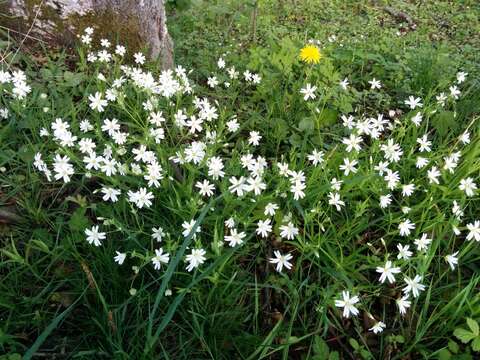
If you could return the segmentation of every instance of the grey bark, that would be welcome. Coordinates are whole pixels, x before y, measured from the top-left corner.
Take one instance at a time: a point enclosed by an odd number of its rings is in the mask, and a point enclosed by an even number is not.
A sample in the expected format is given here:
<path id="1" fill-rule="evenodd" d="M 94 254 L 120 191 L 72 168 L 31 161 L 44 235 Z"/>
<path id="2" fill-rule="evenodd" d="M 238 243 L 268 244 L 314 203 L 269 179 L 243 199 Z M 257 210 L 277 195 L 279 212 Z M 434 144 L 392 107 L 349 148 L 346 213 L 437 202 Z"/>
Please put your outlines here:
<path id="1" fill-rule="evenodd" d="M 40 39 L 53 44 L 69 44 L 86 26 L 92 26 L 103 36 L 118 34 L 121 41 L 127 41 L 130 50 L 137 50 L 145 46 L 149 49 L 150 58 L 160 58 L 163 68 L 169 68 L 173 66 L 173 44 L 167 28 L 164 0 L 8 0 L 6 11 L 14 17 L 7 24 L 35 39 Z M 0 19 L 0 24 L 8 21 Z"/>

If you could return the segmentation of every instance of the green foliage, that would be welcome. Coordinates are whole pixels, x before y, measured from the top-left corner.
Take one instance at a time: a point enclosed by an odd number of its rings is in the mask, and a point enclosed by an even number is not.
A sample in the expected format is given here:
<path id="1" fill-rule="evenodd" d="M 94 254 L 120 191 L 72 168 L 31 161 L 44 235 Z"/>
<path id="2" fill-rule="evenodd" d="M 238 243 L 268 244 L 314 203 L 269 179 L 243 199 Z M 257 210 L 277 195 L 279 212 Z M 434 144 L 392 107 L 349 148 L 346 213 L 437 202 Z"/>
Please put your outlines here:
<path id="1" fill-rule="evenodd" d="M 453 333 L 455 337 L 465 344 L 469 344 L 470 342 L 471 347 L 474 352 L 480 352 L 480 333 L 479 326 L 477 321 L 471 318 L 467 318 L 466 321 L 468 329 L 462 328 L 456 328 Z"/>
<path id="2" fill-rule="evenodd" d="M 417 26 L 414 32 L 370 2 L 320 1 L 232 1 L 170 0 L 169 29 L 175 41 L 176 62 L 194 70 L 192 77 L 200 84 L 196 91 L 221 104 L 221 121 L 236 113 L 242 119 L 242 131 L 259 130 L 262 135 L 262 154 L 272 163 L 280 158 L 301 168 L 312 147 L 331 152 L 332 173 L 313 172 L 307 198 L 276 213 L 275 224 L 291 214 L 303 220 L 302 241 L 274 243 L 296 254 L 293 271 L 279 275 L 264 263 L 273 247 L 269 242 L 252 241 L 236 252 L 225 252 L 223 222 L 236 211 L 241 219 L 262 219 L 262 212 L 231 199 L 213 206 L 221 216 L 213 220 L 206 215 L 206 249 L 217 256 L 192 278 L 174 262 L 160 272 L 153 270 L 149 261 L 154 247 L 146 223 L 167 224 L 173 235 L 181 231 L 179 220 L 208 208 L 195 189 L 195 168 L 190 169 L 182 184 L 160 191 L 161 206 L 143 217 L 125 201 L 114 207 L 102 202 L 92 185 L 106 178 L 76 181 L 68 185 L 50 184 L 30 167 L 35 153 L 54 150 L 38 133 L 56 117 L 68 118 L 76 128 L 84 116 L 96 121 L 83 98 L 101 84 L 95 71 L 71 65 L 77 60 L 66 54 L 50 54 L 39 63 L 20 51 L 11 64 L 24 69 L 33 80 L 32 103 L 12 103 L 11 118 L 0 122 L 0 210 L 14 204 L 22 220 L 17 223 L 0 223 L 0 359 L 15 359 L 41 351 L 55 356 L 65 351 L 73 358 L 139 359 L 154 356 L 164 359 L 208 358 L 215 359 L 338 359 L 350 357 L 361 359 L 405 358 L 474 359 L 480 345 L 477 320 L 470 319 L 460 328 L 457 319 L 479 318 L 479 249 L 473 241 L 461 251 L 460 266 L 451 272 L 443 257 L 466 242 L 452 235 L 451 202 L 460 201 L 466 219 L 478 218 L 478 195 L 468 200 L 458 188 L 459 179 L 472 176 L 478 185 L 480 141 L 477 118 L 480 112 L 478 14 L 479 6 L 475 1 L 433 1 L 417 6 L 413 2 L 393 1 L 388 4 L 413 16 Z M 395 302 L 402 290 L 386 287 L 380 293 L 375 268 L 399 241 L 393 234 L 403 211 L 397 205 L 389 216 L 375 204 L 382 190 L 380 183 L 365 173 L 345 182 L 345 200 L 352 207 L 345 219 L 328 206 L 329 181 L 343 159 L 334 146 L 346 135 L 339 116 L 361 110 L 367 117 L 404 107 L 403 101 L 409 94 L 423 97 L 431 141 L 440 152 L 447 154 L 470 122 L 471 142 L 462 155 L 465 162 L 433 192 L 432 199 L 411 198 L 410 208 L 435 235 L 433 248 L 406 267 L 406 272 L 428 268 L 428 293 L 415 300 L 405 318 L 397 315 Z M 342 320 L 332 302 L 340 291 L 355 284 L 367 311 L 385 318 L 386 332 L 373 336 L 365 319 Z M 215 63 L 222 56 L 239 69 L 248 68 L 262 75 L 262 83 L 254 89 L 229 88 L 217 93 L 203 85 L 213 72 L 226 82 Z M 131 112 L 124 125 L 145 136 L 147 113 L 133 90 L 108 117 Z M 448 100 L 444 109 L 436 106 L 435 94 L 447 90 L 459 69 L 469 73 L 469 82 L 458 102 Z M 113 228 L 113 241 L 98 249 L 85 243 L 84 229 L 102 221 Z M 298 51 L 311 37 L 320 41 L 323 56 L 319 66 L 306 66 L 298 60 Z M 405 153 L 415 148 L 417 135 L 409 124 L 397 129 Z M 163 246 L 179 256 L 194 240 L 168 239 Z M 318 87 L 315 105 L 305 102 L 299 92 L 308 82 Z M 120 243 L 132 256 L 122 268 L 112 262 Z M 368 81 L 375 77 L 382 80 L 382 92 L 369 91 Z M 413 112 L 396 115 L 397 122 L 408 124 Z M 244 144 L 232 140 L 229 149 L 241 152 Z M 0 42 L 0 50 L 11 55 L 9 41 Z M 338 82 L 348 77 L 350 91 L 343 91 Z M 380 159 L 380 148 L 362 157 Z M 288 182 L 278 185 L 278 194 L 288 191 Z M 7 105 L 6 98 L 0 98 L 0 108 Z M 165 290 L 172 290 L 174 296 L 166 296 Z M 261 198 L 256 205 L 271 201 Z M 431 160 L 443 165 L 441 158 Z"/>

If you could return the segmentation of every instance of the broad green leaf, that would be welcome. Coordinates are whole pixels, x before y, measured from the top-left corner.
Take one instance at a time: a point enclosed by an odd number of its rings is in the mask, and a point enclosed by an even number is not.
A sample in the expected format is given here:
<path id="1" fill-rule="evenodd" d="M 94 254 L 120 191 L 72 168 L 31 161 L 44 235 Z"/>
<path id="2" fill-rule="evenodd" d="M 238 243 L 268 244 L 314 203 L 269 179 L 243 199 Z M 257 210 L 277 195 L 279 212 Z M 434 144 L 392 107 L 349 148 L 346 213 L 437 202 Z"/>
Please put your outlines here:
<path id="1" fill-rule="evenodd" d="M 351 338 L 350 337 L 349 342 L 351 346 L 354 350 L 358 350 L 360 347 L 359 343 L 353 338 Z"/>
<path id="2" fill-rule="evenodd" d="M 313 130 L 314 128 L 314 121 L 310 118 L 303 118 L 299 123 L 299 129 L 302 131 L 309 132 Z"/>
<path id="3" fill-rule="evenodd" d="M 84 75 L 81 73 L 75 73 L 68 71 L 67 71 L 63 74 L 64 82 L 64 86 L 71 87 L 75 87 L 79 85 L 82 81 L 84 79 Z"/>
<path id="4" fill-rule="evenodd" d="M 316 120 L 318 121 L 316 123 L 319 128 L 332 125 L 336 123 L 338 118 L 338 111 L 332 109 L 326 108 L 321 111 Z"/>
<path id="5" fill-rule="evenodd" d="M 339 360 L 340 358 L 339 353 L 336 351 L 332 352 L 331 352 L 328 359 L 331 360 Z"/>
<path id="6" fill-rule="evenodd" d="M 86 209 L 81 207 L 80 207 L 75 210 L 70 219 L 69 224 L 70 229 L 74 231 L 84 231 L 85 228 L 88 227 L 89 223 L 88 219 L 85 215 L 85 213 Z"/>
<path id="7" fill-rule="evenodd" d="M 454 336 L 458 338 L 463 343 L 467 343 L 469 342 L 476 337 L 476 335 L 469 331 L 462 328 L 458 328 L 454 330 Z"/>
<path id="8" fill-rule="evenodd" d="M 319 355 L 324 359 L 328 358 L 330 352 L 327 343 L 320 336 L 316 335 L 314 339 L 313 350 L 316 355 Z"/>
<path id="9" fill-rule="evenodd" d="M 450 131 L 456 129 L 459 125 L 455 116 L 454 112 L 450 111 L 442 111 L 435 115 L 432 119 L 432 124 L 434 128 L 438 131 L 441 136 L 445 136 Z"/>
<path id="10" fill-rule="evenodd" d="M 472 332 L 476 336 L 480 335 L 479 334 L 479 327 L 478 323 L 474 319 L 468 318 L 466 320 L 468 326 Z"/>
<path id="11" fill-rule="evenodd" d="M 457 354 L 459 350 L 459 345 L 455 342 L 452 340 L 451 339 L 448 343 L 448 347 L 451 352 L 455 354 Z"/>
<path id="12" fill-rule="evenodd" d="M 438 360 L 450 360 L 452 357 L 452 355 L 449 350 L 445 349 L 443 349 L 438 352 Z"/>
<path id="13" fill-rule="evenodd" d="M 477 336 L 474 340 L 471 345 L 473 350 L 473 351 L 478 352 L 480 352 L 480 336 Z"/>

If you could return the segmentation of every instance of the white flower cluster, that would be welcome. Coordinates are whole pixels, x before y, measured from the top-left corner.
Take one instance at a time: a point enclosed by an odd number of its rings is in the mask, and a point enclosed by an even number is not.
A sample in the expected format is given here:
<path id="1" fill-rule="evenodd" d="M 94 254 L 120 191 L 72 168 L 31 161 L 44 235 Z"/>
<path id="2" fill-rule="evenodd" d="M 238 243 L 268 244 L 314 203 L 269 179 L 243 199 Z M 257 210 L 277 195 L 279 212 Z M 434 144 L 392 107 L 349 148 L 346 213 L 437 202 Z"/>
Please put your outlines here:
<path id="1" fill-rule="evenodd" d="M 452 216 L 453 232 L 457 236 L 467 229 L 466 240 L 480 241 L 480 220 L 462 225 L 464 194 L 467 198 L 478 194 L 474 177 L 458 179 L 454 176 L 462 161 L 462 146 L 470 144 L 470 133 L 466 130 L 446 154 L 434 154 L 430 133 L 423 119 L 429 117 L 436 106 L 441 107 L 461 95 L 457 85 L 452 85 L 450 97 L 440 94 L 435 105 L 427 104 L 419 97 L 411 96 L 401 102 L 411 111 L 401 120 L 396 111 L 372 116 L 361 114 L 346 114 L 341 117 L 346 135 L 328 150 L 311 149 L 303 158 L 292 161 L 284 154 L 275 154 L 270 159 L 262 150 L 264 135 L 260 130 L 244 131 L 246 126 L 240 115 L 208 98 L 195 95 L 195 88 L 183 67 L 164 71 L 158 77 L 141 68 L 145 58 L 136 53 L 134 67 L 121 65 L 120 72 L 113 76 L 106 71 L 98 79 L 101 86 L 87 97 L 92 121 L 82 120 L 79 124 L 60 119 L 53 120 L 49 129 L 41 129 L 44 136 L 50 134 L 59 151 L 46 155 L 51 161 L 44 161 L 40 152 L 35 155 L 34 165 L 49 181 L 60 180 L 68 184 L 75 175 L 95 178 L 104 202 L 118 203 L 123 199 L 132 205 L 132 211 L 162 207 L 157 198 L 174 194 L 176 184 L 193 179 L 191 187 L 196 199 L 212 197 L 216 194 L 236 206 L 243 220 L 233 211 L 225 222 L 224 242 L 231 247 L 241 246 L 249 240 L 249 233 L 263 240 L 275 234 L 284 244 L 283 249 L 276 249 L 268 260 L 279 272 L 293 268 L 293 253 L 297 239 L 307 242 L 304 226 L 307 216 L 295 218 L 288 210 L 303 201 L 323 203 L 332 211 L 329 216 L 341 220 L 350 217 L 351 207 L 356 207 L 349 194 L 361 180 L 371 193 L 365 204 L 374 199 L 371 208 L 395 219 L 388 235 L 403 239 L 386 252 L 384 260 L 372 269 L 372 274 L 379 273 L 379 283 L 395 284 L 397 276 L 403 273 L 402 295 L 395 301 L 402 316 L 411 305 L 410 295 L 416 298 L 427 288 L 423 283 L 426 269 L 419 271 L 413 264 L 411 247 L 415 246 L 419 259 L 428 252 L 437 235 L 425 226 L 413 209 L 415 198 L 428 199 L 444 185 L 458 192 L 458 201 L 453 202 Z M 208 78 L 207 85 L 214 89 L 225 79 L 225 88 L 241 83 L 250 86 L 261 83 L 261 77 L 246 70 L 241 80 L 236 69 L 222 58 L 217 61 L 219 73 Z M 193 236 L 197 244 L 185 258 L 188 273 L 203 264 L 210 256 L 200 242 L 202 230 L 190 216 L 182 225 L 184 237 Z M 103 64 L 124 55 L 126 49 L 117 47 L 115 54 L 108 53 L 110 42 L 101 40 L 103 50 L 88 53 L 88 61 Z M 343 308 L 343 316 L 358 315 L 359 296 L 345 290 L 334 305 Z M 95 226 L 84 230 L 89 243 L 99 247 L 108 235 Z M 155 270 L 170 261 L 170 254 L 162 247 L 149 254 Z M 160 243 L 171 236 L 156 224 L 152 229 L 152 238 Z M 309 83 L 301 90 L 304 100 L 315 100 L 317 87 Z M 402 136 L 409 131 L 414 134 L 416 148 L 402 148 Z M 452 270 L 457 265 L 459 251 L 444 256 Z M 115 261 L 122 265 L 127 257 L 127 252 L 117 251 Z M 382 89 L 381 81 L 374 79 L 369 82 L 371 91 Z M 83 43 L 90 44 L 93 31 L 87 29 L 82 37 Z M 387 326 L 378 320 L 371 330 L 378 334 Z M 128 103 L 133 100 L 142 103 L 142 111 L 135 111 Z M 325 232 L 326 218 L 320 220 L 320 229 Z M 347 92 L 348 79 L 344 79 L 342 87 Z M 320 182 L 324 182 L 326 191 L 318 190 Z M 213 214 L 218 218 L 224 216 L 213 209 Z M 456 79 L 460 85 L 466 73 Z M 409 244 L 408 236 L 417 237 Z"/>
<path id="2" fill-rule="evenodd" d="M 24 99 L 31 91 L 31 87 L 27 84 L 27 80 L 26 75 L 23 71 L 19 70 L 13 71 L 4 70 L 0 69 L 0 85 L 11 85 L 10 87 L 3 86 L 4 91 L 11 94 L 13 98 L 18 99 Z M 0 118 L 6 118 L 8 115 L 8 110 L 4 109 L 1 109 L 0 114 Z"/>

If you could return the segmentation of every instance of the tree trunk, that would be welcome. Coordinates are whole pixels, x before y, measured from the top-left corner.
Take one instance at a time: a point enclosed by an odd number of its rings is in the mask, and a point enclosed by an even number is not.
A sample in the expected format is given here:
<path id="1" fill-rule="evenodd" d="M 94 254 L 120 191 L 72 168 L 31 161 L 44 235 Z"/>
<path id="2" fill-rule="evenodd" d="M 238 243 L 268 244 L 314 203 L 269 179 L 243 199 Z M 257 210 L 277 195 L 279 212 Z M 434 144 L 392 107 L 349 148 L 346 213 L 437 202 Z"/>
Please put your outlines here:
<path id="1" fill-rule="evenodd" d="M 9 21 L 4 17 L 0 17 L 0 24 L 28 36 L 26 39 L 44 41 L 50 44 L 63 46 L 71 44 L 80 32 L 89 25 L 96 29 L 96 35 L 116 41 L 112 37 L 118 35 L 119 41 L 125 44 L 131 52 L 147 48 L 152 59 L 160 58 L 163 68 L 169 68 L 173 66 L 173 45 L 167 27 L 164 0 L 7 0 L 5 12 L 13 16 Z M 0 13 L 6 13 L 0 9 Z"/>

